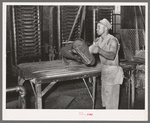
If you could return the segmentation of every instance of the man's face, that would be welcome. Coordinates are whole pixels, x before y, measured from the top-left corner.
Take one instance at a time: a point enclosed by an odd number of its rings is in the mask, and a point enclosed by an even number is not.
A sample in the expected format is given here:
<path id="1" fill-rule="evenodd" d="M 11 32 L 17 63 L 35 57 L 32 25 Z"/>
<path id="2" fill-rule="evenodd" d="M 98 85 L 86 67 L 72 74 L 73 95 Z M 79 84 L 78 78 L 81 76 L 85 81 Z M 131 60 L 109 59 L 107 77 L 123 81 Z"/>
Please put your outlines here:
<path id="1" fill-rule="evenodd" d="M 97 25 L 97 33 L 98 35 L 102 35 L 105 31 L 105 26 L 99 23 Z"/>

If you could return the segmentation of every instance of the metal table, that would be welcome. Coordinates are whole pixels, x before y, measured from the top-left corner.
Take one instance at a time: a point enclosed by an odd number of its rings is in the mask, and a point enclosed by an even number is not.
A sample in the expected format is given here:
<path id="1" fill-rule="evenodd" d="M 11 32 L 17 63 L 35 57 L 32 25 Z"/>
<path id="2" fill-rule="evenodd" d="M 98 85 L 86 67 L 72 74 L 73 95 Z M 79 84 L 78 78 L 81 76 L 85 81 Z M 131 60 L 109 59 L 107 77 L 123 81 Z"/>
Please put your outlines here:
<path id="1" fill-rule="evenodd" d="M 95 106 L 95 95 L 96 81 L 96 77 L 100 75 L 101 73 L 101 67 L 103 67 L 99 64 L 93 67 L 90 67 L 83 64 L 76 64 L 68 65 L 64 64 L 64 62 L 60 60 L 55 60 L 53 61 L 46 61 L 30 63 L 23 63 L 18 65 L 17 67 L 18 81 L 18 85 L 24 85 L 22 84 L 26 81 L 24 80 L 29 80 L 34 93 L 35 99 L 35 108 L 40 109 L 42 109 L 42 98 L 46 93 L 47 91 L 51 89 L 54 84 L 58 82 L 62 82 L 68 80 L 78 79 L 82 79 L 84 82 L 87 88 L 92 99 L 93 104 L 92 106 L 93 110 Z M 130 74 L 132 78 L 130 79 L 132 80 L 131 82 L 133 86 L 132 99 L 132 103 L 134 103 L 134 76 L 132 71 L 134 70 L 135 66 L 135 64 L 131 64 L 125 65 L 127 64 L 121 64 L 122 68 L 131 71 Z M 91 95 L 91 92 L 89 90 L 85 80 L 85 78 L 90 78 L 88 77 L 93 77 L 93 91 Z M 49 83 L 47 87 L 46 88 L 42 90 L 41 85 L 46 83 Z"/>
<path id="2" fill-rule="evenodd" d="M 143 61 L 135 60 L 137 61 L 128 61 L 120 62 L 120 66 L 123 68 L 124 72 L 128 72 L 129 76 L 127 78 L 125 75 L 125 79 L 126 77 L 128 82 L 128 88 L 127 86 L 128 90 L 128 109 L 133 109 L 134 108 L 135 94 L 135 74 L 136 66 L 141 64 L 145 64 L 145 61 L 141 60 Z"/>
<path id="3" fill-rule="evenodd" d="M 100 75 L 101 70 L 101 66 L 100 64 L 94 67 L 87 67 L 87 66 L 83 64 L 79 64 L 65 65 L 63 61 L 59 60 L 55 60 L 53 61 L 52 61 L 28 63 L 19 64 L 17 67 L 18 79 L 18 84 L 22 86 L 25 81 L 25 80 L 29 80 L 31 84 L 34 93 L 35 99 L 35 108 L 40 109 L 42 109 L 42 97 L 55 83 L 60 82 L 67 81 L 65 80 L 81 79 L 83 80 L 88 90 L 89 90 L 87 85 L 85 79 L 86 78 L 93 77 L 93 92 L 91 95 L 90 90 L 89 92 L 93 102 L 93 109 L 95 105 L 95 93 L 96 81 L 96 77 Z M 49 83 L 49 85 L 43 90 L 41 90 L 41 85 L 45 83 Z M 34 86 L 35 84 L 35 88 Z"/>

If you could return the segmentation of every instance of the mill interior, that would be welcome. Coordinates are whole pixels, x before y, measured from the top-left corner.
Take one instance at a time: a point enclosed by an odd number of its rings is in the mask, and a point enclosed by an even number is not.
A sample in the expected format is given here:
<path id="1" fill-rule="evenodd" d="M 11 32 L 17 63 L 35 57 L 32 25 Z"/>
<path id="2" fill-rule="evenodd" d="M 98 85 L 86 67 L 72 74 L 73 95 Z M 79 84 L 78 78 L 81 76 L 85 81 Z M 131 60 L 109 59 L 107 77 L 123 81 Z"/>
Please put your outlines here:
<path id="1" fill-rule="evenodd" d="M 23 82 L 19 75 L 21 74 L 28 75 L 28 71 L 33 68 L 35 69 L 36 65 L 41 69 L 38 71 L 42 71 L 42 67 L 48 65 L 52 65 L 49 63 L 55 63 L 55 61 L 62 61 L 63 59 L 60 50 L 63 46 L 67 45 L 70 41 L 74 41 L 80 38 L 84 40 L 89 47 L 93 42 L 96 37 L 97 37 L 96 30 L 97 23 L 104 18 L 108 19 L 112 25 L 112 28 L 109 33 L 118 38 L 120 44 L 119 57 L 120 64 L 124 66 L 124 71 L 125 77 L 120 89 L 120 94 L 119 109 L 145 109 L 145 6 L 76 6 L 78 5 L 70 6 L 36 6 L 17 5 L 13 6 L 9 5 L 7 8 L 7 17 L 6 58 L 7 69 L 6 78 L 6 109 L 13 109 L 23 108 L 32 109 L 37 108 L 54 109 L 91 109 L 92 107 L 93 100 L 95 100 L 95 109 L 103 109 L 101 101 L 101 85 L 100 76 L 96 77 L 97 82 L 95 85 L 87 76 L 87 83 L 83 82 L 81 78 L 77 77 L 69 80 L 62 78 L 60 83 L 58 82 L 46 79 L 41 85 L 37 81 L 32 82 L 30 77 Z M 40 87 L 41 87 L 43 99 L 41 100 L 36 98 L 38 91 L 35 90 Z M 90 96 L 93 90 L 95 90 L 95 98 L 91 100 Z M 23 71 L 19 72 L 19 66 L 23 65 Z M 134 82 L 131 81 L 131 72 L 134 77 Z M 37 105 L 36 101 L 42 102 L 41 106 Z M 56 70 L 51 70 L 52 74 Z M 60 67 L 61 72 L 61 65 L 56 67 Z M 22 103 L 18 100 L 21 99 Z M 40 66 L 40 64 L 44 65 Z"/>

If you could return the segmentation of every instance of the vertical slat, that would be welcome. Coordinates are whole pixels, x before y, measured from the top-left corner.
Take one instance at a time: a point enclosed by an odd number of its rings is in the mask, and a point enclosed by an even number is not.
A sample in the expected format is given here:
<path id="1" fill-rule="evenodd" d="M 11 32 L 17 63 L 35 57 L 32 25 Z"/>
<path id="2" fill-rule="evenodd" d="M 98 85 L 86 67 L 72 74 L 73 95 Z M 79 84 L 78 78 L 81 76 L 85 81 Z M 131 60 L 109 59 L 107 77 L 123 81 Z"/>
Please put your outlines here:
<path id="1" fill-rule="evenodd" d="M 9 47 L 7 46 L 6 50 L 9 51 L 10 51 L 10 55 L 6 57 L 8 57 L 9 60 L 10 58 L 10 67 L 12 68 L 9 70 L 13 72 L 13 34 L 11 29 L 10 31 L 10 28 L 13 29 L 12 25 L 13 27 L 12 19 L 12 15 L 11 17 L 12 13 L 12 6 L 7 6 L 8 15 L 7 16 L 8 21 L 7 22 L 7 28 L 8 32 L 7 33 L 8 37 L 7 41 L 8 39 L 7 43 L 9 43 Z"/>
<path id="2" fill-rule="evenodd" d="M 55 7 L 50 7 L 50 8 L 49 12 L 50 10 L 49 16 L 49 45 L 54 45 L 53 44 L 53 9 Z M 52 44 L 51 44 L 51 43 L 52 43 Z"/>
<path id="3" fill-rule="evenodd" d="M 14 39 L 14 51 L 15 59 L 14 57 L 15 63 L 16 66 L 17 64 L 17 46 L 16 35 L 16 31 L 15 18 L 15 13 L 14 6 L 12 6 L 12 10 L 13 24 L 13 29 L 14 37 L 13 35 Z"/>
<path id="4" fill-rule="evenodd" d="M 42 31 L 42 26 L 40 16 L 40 7 L 38 5 L 37 8 L 38 20 L 37 19 L 38 23 L 38 27 L 40 31 L 40 41 L 38 42 L 38 46 L 37 50 L 38 48 L 38 53 L 42 54 L 42 50 L 41 45 L 43 45 L 41 41 L 42 37 L 42 33 L 41 35 Z M 41 57 L 38 58 L 39 62 L 41 61 Z M 36 53 L 35 52 L 35 54 L 36 54 Z"/>
<path id="5" fill-rule="evenodd" d="M 86 42 L 86 27 L 85 29 L 86 23 L 84 19 L 84 22 L 83 27 L 84 25 L 83 32 L 83 38 Z M 86 17 L 86 6 L 85 8 L 85 19 Z M 81 36 L 80 35 L 80 37 L 81 37 Z"/>
<path id="6" fill-rule="evenodd" d="M 115 33 L 116 31 L 116 26 L 112 26 L 112 31 L 113 29 Z M 115 18 L 114 16 L 115 20 L 115 24 L 116 22 L 116 15 L 114 13 Z"/>
<path id="7" fill-rule="evenodd" d="M 95 39 L 95 9 L 93 9 L 93 42 Z"/>
<path id="8" fill-rule="evenodd" d="M 58 28 L 58 47 L 59 59 L 61 58 L 60 54 L 61 44 L 61 36 L 60 32 L 61 34 L 60 29 L 60 6 L 58 6 L 57 11 L 58 9 L 57 18 L 58 22 L 57 20 Z"/>

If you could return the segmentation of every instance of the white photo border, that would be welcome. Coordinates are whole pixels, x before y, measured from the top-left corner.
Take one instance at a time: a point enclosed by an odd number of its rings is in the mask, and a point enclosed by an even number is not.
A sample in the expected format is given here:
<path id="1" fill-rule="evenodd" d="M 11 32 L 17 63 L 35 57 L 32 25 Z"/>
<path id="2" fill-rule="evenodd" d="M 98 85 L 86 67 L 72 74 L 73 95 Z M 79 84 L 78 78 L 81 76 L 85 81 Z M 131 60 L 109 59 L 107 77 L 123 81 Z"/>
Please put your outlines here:
<path id="1" fill-rule="evenodd" d="M 31 120 L 38 121 L 43 120 L 48 121 L 52 120 L 59 121 L 79 121 L 77 120 L 84 121 L 147 121 L 148 119 L 148 3 L 146 2 L 96 2 L 73 2 L 73 5 L 91 5 L 89 6 L 96 5 L 103 5 L 108 6 L 112 5 L 131 6 L 137 6 L 135 5 L 145 6 L 146 10 L 146 14 L 145 18 L 146 22 L 145 31 L 146 36 L 145 39 L 146 45 L 145 63 L 146 67 L 145 68 L 145 86 L 146 84 L 145 91 L 145 110 L 133 110 L 135 109 L 129 110 L 92 110 L 94 109 L 88 110 L 55 110 L 49 109 L 50 110 L 43 109 L 45 110 L 39 109 L 41 110 L 35 109 L 19 109 L 15 110 L 11 109 L 6 109 L 6 74 L 3 74 L 2 78 L 3 84 L 2 105 L 2 120 L 7 121 L 7 120 L 11 121 L 15 120 Z M 6 11 L 7 5 L 40 5 L 44 6 L 53 5 L 72 5 L 72 2 L 3 2 L 2 7 L 2 24 L 3 30 L 2 39 L 3 43 L 2 50 L 2 73 L 6 73 L 6 15 L 7 15 Z M 88 116 L 89 113 L 94 115 Z M 80 113 L 86 114 L 84 115 L 80 115 Z"/>

